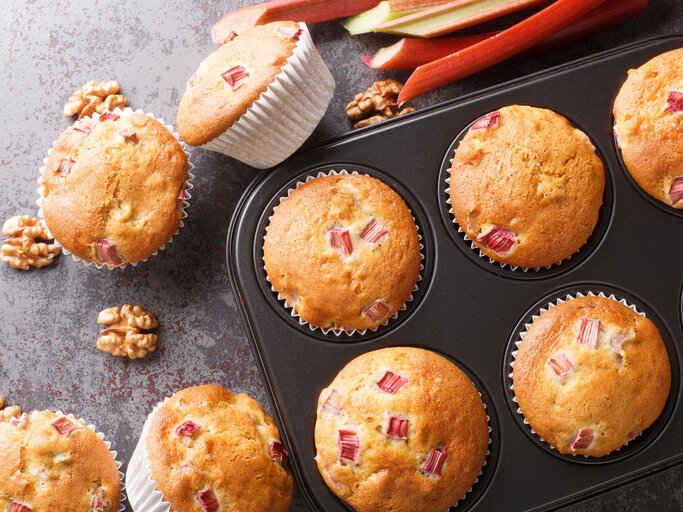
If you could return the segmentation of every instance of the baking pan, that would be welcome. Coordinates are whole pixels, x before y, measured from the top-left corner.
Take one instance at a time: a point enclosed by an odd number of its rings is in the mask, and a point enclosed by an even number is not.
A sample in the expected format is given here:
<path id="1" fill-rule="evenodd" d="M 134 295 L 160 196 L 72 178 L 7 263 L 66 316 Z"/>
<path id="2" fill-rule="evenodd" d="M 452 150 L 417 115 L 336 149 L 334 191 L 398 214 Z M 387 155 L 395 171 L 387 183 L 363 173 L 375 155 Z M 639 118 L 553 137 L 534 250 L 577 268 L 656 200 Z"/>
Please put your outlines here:
<path id="1" fill-rule="evenodd" d="M 330 512 L 349 510 L 325 485 L 316 468 L 313 435 L 318 394 L 347 362 L 362 353 L 387 346 L 408 345 L 432 349 L 453 360 L 474 379 L 486 404 L 492 427 L 490 453 L 482 476 L 467 497 L 457 505 L 457 510 L 548 510 L 568 505 L 683 462 L 683 410 L 679 404 L 681 381 L 683 258 L 683 213 L 651 200 L 631 180 L 621 162 L 612 132 L 612 103 L 629 70 L 666 51 L 683 46 L 683 36 L 660 38 L 622 47 L 342 136 L 293 156 L 280 167 L 257 176 L 236 207 L 228 235 L 227 254 L 231 283 L 240 300 L 240 313 L 268 388 L 300 486 L 314 510 Z M 663 334 L 672 363 L 672 391 L 661 419 L 629 445 L 602 459 L 562 456 L 536 437 L 518 414 L 510 387 L 509 366 L 519 331 L 530 317 L 555 299 L 582 293 L 602 293 L 626 300 L 653 320 Z M 268 219 L 280 197 L 306 177 L 333 170 L 366 173 L 384 180 L 402 195 L 417 220 L 424 247 L 422 280 L 412 302 L 389 324 L 365 335 L 327 334 L 300 324 L 269 287 L 263 267 L 262 246 Z M 483 114 L 509 104 L 525 104 L 548 108 L 560 113 L 590 136 L 605 164 L 607 180 L 600 221 L 588 244 L 568 261 L 554 267 L 524 272 L 492 263 L 473 250 L 452 221 L 446 193 L 449 163 L 459 138 L 471 122 Z"/>

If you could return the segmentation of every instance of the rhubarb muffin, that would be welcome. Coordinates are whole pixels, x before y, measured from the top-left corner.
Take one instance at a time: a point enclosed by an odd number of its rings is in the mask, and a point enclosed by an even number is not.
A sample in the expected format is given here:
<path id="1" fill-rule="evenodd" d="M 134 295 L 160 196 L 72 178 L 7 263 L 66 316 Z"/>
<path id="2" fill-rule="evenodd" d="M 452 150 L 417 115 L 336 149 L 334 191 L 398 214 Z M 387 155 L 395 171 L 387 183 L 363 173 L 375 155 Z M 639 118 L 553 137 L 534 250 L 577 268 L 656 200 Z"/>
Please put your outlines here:
<path id="1" fill-rule="evenodd" d="M 266 272 L 272 287 L 301 318 L 312 326 L 349 332 L 356 330 L 374 329 L 387 322 L 412 295 L 420 274 L 420 243 L 412 214 L 402 198 L 388 185 L 370 176 L 354 174 L 340 174 L 315 178 L 298 187 L 275 208 L 265 237 L 264 258 Z"/>
<path id="2" fill-rule="evenodd" d="M 147 454 L 152 477 L 165 502 L 170 503 L 171 510 L 186 511 L 259 512 L 265 511 L 288 512 L 293 492 L 293 479 L 288 465 L 287 454 L 281 443 L 278 431 L 272 419 L 268 417 L 258 403 L 245 394 L 235 395 L 217 385 L 204 385 L 179 391 L 163 404 L 153 416 L 147 437 Z"/>
<path id="3" fill-rule="evenodd" d="M 315 429 L 316 461 L 321 475 L 330 489 L 357 512 L 442 512 L 464 497 L 481 473 L 488 452 L 489 432 L 485 406 L 472 381 L 454 363 L 433 352 L 411 347 L 392 347 L 363 354 L 346 365 L 319 397 Z"/>
<path id="4" fill-rule="evenodd" d="M 42 411 L 0 422 L 0 510 L 14 512 L 70 511 L 77 512 L 115 512 L 119 510 L 121 484 L 117 463 L 103 440 L 93 431 L 80 421 L 72 417 L 48 411 Z"/>
<path id="5" fill-rule="evenodd" d="M 455 152 L 450 175 L 450 197 L 452 209 L 459 226 L 483 254 L 495 261 L 515 267 L 536 268 L 558 263 L 574 254 L 587 242 L 597 223 L 605 186 L 605 174 L 603 164 L 588 137 L 560 115 L 550 110 L 528 106 L 506 106 L 481 118 L 472 125 Z"/>
<path id="6" fill-rule="evenodd" d="M 614 131 L 626 168 L 637 184 L 649 195 L 665 204 L 678 209 L 683 209 L 683 117 L 683 48 L 659 55 L 638 68 L 631 70 L 614 103 L 613 113 L 615 122 Z"/>
<path id="7" fill-rule="evenodd" d="M 180 135 L 188 144 L 199 146 L 231 156 L 257 168 L 271 167 L 281 162 L 295 151 L 310 135 L 326 111 L 334 91 L 334 80 L 315 48 L 305 25 L 283 20 L 258 26 L 239 34 L 231 33 L 223 44 L 203 61 L 188 82 L 178 110 L 177 124 Z"/>
<path id="8" fill-rule="evenodd" d="M 660 334 L 653 322 L 612 298 L 586 296 L 561 302 L 540 315 L 532 324 L 524 336 L 516 356 L 513 372 L 514 391 L 521 412 L 538 435 L 563 454 L 578 454 L 596 457 L 602 457 L 618 449 L 636 437 L 660 416 L 668 397 L 671 384 L 671 371 L 668 353 Z"/>
<path id="9" fill-rule="evenodd" d="M 56 241 L 77 258 L 111 268 L 145 260 L 171 240 L 181 223 L 189 173 L 189 163 L 183 147 L 169 130 L 153 117 L 128 109 L 116 111 L 81 119 L 64 131 L 53 145 L 42 170 L 40 195 L 43 216 Z"/>

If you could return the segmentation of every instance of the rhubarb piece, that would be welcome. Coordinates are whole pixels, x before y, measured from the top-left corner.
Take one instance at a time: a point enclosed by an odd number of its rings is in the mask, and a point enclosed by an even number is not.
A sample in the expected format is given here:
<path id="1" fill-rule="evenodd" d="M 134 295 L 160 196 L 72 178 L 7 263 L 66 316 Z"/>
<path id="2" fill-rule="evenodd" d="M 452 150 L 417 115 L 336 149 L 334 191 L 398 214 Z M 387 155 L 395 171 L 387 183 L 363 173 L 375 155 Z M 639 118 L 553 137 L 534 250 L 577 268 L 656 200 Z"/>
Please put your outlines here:
<path id="1" fill-rule="evenodd" d="M 421 469 L 426 475 L 438 478 L 442 476 L 442 469 L 447 457 L 447 453 L 445 449 L 437 448 L 431 448 L 431 449 Z"/>
<path id="2" fill-rule="evenodd" d="M 559 377 L 563 377 L 575 368 L 575 366 L 568 358 L 565 354 L 559 354 L 554 357 L 550 358 L 547 363 L 553 372 Z"/>
<path id="3" fill-rule="evenodd" d="M 236 32 L 232 31 L 228 33 L 223 41 L 223 43 L 226 43 L 231 41 L 236 38 L 238 34 Z"/>
<path id="4" fill-rule="evenodd" d="M 378 324 L 385 320 L 389 312 L 389 308 L 387 304 L 382 300 L 378 299 L 371 304 L 363 310 L 363 313 L 371 319 L 374 322 Z"/>
<path id="5" fill-rule="evenodd" d="M 403 440 L 407 440 L 408 438 L 409 419 L 393 416 L 391 416 L 389 420 L 387 431 L 387 435 L 393 438 Z"/>
<path id="6" fill-rule="evenodd" d="M 123 262 L 123 261 L 118 254 L 116 246 L 112 241 L 105 239 L 100 239 L 94 242 L 95 247 L 96 257 L 103 262 L 115 266 L 120 266 Z"/>
<path id="7" fill-rule="evenodd" d="M 345 459 L 356 463 L 360 447 L 358 436 L 355 431 L 349 430 L 338 430 L 338 443 L 341 462 Z"/>
<path id="8" fill-rule="evenodd" d="M 584 316 L 581 320 L 581 326 L 576 341 L 580 344 L 586 345 L 596 349 L 600 326 L 600 321 L 588 318 Z"/>
<path id="9" fill-rule="evenodd" d="M 234 91 L 238 89 L 249 78 L 249 74 L 243 66 L 238 65 L 231 68 L 226 71 L 221 75 L 225 81 L 231 88 Z"/>
<path id="10" fill-rule="evenodd" d="M 391 6 L 392 11 L 396 11 L 415 10 L 442 4 L 448 3 L 449 0 L 389 0 L 390 8 Z"/>
<path id="11" fill-rule="evenodd" d="M 187 86 L 190 88 L 194 87 L 194 86 L 196 82 L 196 73 L 193 73 L 187 82 Z"/>
<path id="12" fill-rule="evenodd" d="M 73 126 L 74 130 L 76 130 L 87 134 L 94 128 L 95 124 L 94 120 L 90 117 L 86 117 L 76 121 Z"/>
<path id="13" fill-rule="evenodd" d="M 405 16 L 412 11 L 400 11 L 392 10 L 389 1 L 382 1 L 376 7 L 351 17 L 344 21 L 343 25 L 351 35 L 358 35 L 373 32 L 375 27 L 383 23 Z"/>
<path id="14" fill-rule="evenodd" d="M 200 425 L 190 420 L 186 420 L 177 427 L 175 431 L 178 436 L 187 437 L 192 437 L 194 433 L 202 427 Z"/>
<path id="15" fill-rule="evenodd" d="M 672 205 L 676 206 L 679 202 L 683 201 L 683 176 L 679 176 L 674 178 L 671 184 L 669 191 L 669 195 Z"/>
<path id="16" fill-rule="evenodd" d="M 674 113 L 683 111 L 683 90 L 671 90 L 668 95 L 667 102 L 666 112 L 672 112 Z"/>
<path id="17" fill-rule="evenodd" d="M 556 0 L 551 5 L 511 27 L 487 39 L 441 59 L 417 68 L 403 88 L 399 96 L 399 103 L 403 103 L 430 91 L 470 75 L 523 52 L 537 43 L 568 26 L 606 1 L 604 0 Z"/>
<path id="18" fill-rule="evenodd" d="M 179 193 L 177 197 L 176 207 L 179 211 L 180 210 L 184 207 L 184 202 L 186 198 L 185 187 L 184 183 L 180 189 Z"/>
<path id="19" fill-rule="evenodd" d="M 240 34 L 256 26 L 277 21 L 294 21 L 312 24 L 352 16 L 376 6 L 380 0 L 275 0 L 231 12 L 214 25 L 211 31 L 212 40 L 218 44 L 222 44 L 230 32 Z"/>
<path id="20" fill-rule="evenodd" d="M 505 256 L 509 254 L 514 246 L 518 242 L 516 235 L 511 231 L 498 226 L 495 226 L 485 233 L 477 237 L 476 241 L 482 244 L 496 253 L 501 256 Z"/>
<path id="21" fill-rule="evenodd" d="M 353 246 L 349 231 L 346 229 L 334 228 L 329 231 L 329 239 L 331 247 L 337 250 L 342 256 L 347 257 L 353 253 Z"/>
<path id="22" fill-rule="evenodd" d="M 105 502 L 102 489 L 98 489 L 94 495 L 91 504 L 91 512 L 104 512 L 105 508 Z"/>
<path id="23" fill-rule="evenodd" d="M 627 442 L 630 442 L 637 438 L 640 434 L 640 432 L 636 433 L 637 432 L 629 432 L 627 436 Z"/>
<path id="24" fill-rule="evenodd" d="M 572 451 L 582 450 L 589 448 L 594 438 L 594 433 L 592 429 L 581 428 L 571 442 L 571 447 Z"/>
<path id="25" fill-rule="evenodd" d="M 400 375 L 394 373 L 390 371 L 386 371 L 383 377 L 376 383 L 379 388 L 384 391 L 391 394 L 396 394 L 404 385 L 408 383 L 408 379 Z"/>
<path id="26" fill-rule="evenodd" d="M 280 442 L 276 440 L 272 440 L 269 444 L 269 454 L 272 459 L 280 464 L 284 466 L 288 460 L 288 454 L 285 448 Z"/>
<path id="27" fill-rule="evenodd" d="M 211 489 L 207 488 L 199 492 L 198 492 L 195 499 L 200 506 L 204 512 L 220 512 L 221 506 L 215 493 Z"/>
<path id="28" fill-rule="evenodd" d="M 9 511 L 7 512 L 32 512 L 32 508 L 27 505 L 18 502 L 12 501 L 10 504 Z"/>
<path id="29" fill-rule="evenodd" d="M 9 421 L 10 425 L 14 426 L 18 428 L 23 428 L 27 425 L 28 421 L 28 416 L 24 413 L 18 418 L 12 417 Z"/>
<path id="30" fill-rule="evenodd" d="M 418 12 L 376 25 L 374 31 L 414 37 L 430 38 L 435 37 L 466 28 L 517 11 L 533 7 L 545 2 L 547 0 L 453 0 L 443 4 L 420 10 Z"/>
<path id="31" fill-rule="evenodd" d="M 75 424 L 66 417 L 62 417 L 51 424 L 57 431 L 61 436 L 66 436 L 75 431 L 83 429 L 84 428 Z"/>
<path id="32" fill-rule="evenodd" d="M 100 123 L 108 120 L 117 121 L 120 119 L 120 115 L 117 114 L 110 111 L 106 111 L 100 115 L 99 119 Z"/>
<path id="33" fill-rule="evenodd" d="M 494 111 L 482 117 L 471 125 L 471 130 L 476 130 L 485 129 L 497 126 L 499 122 L 500 116 L 500 111 Z"/>
<path id="34" fill-rule="evenodd" d="M 60 176 L 64 177 L 68 175 L 71 171 L 73 166 L 76 162 L 72 157 L 67 159 L 61 159 L 56 170 L 56 171 Z"/>
<path id="35" fill-rule="evenodd" d="M 623 357 L 624 355 L 623 347 L 623 343 L 627 340 L 629 335 L 625 331 L 620 331 L 612 336 L 610 343 L 610 348 L 619 355 Z"/>
<path id="36" fill-rule="evenodd" d="M 135 144 L 139 142 L 137 135 L 135 131 L 131 129 L 125 128 L 119 131 L 119 134 L 125 139 L 123 140 L 129 141 Z"/>
<path id="37" fill-rule="evenodd" d="M 303 31 L 299 28 L 297 28 L 289 26 L 281 26 L 277 28 L 278 32 L 290 38 L 291 39 L 295 39 L 299 37 Z"/>
<path id="38" fill-rule="evenodd" d="M 377 244 L 385 236 L 390 232 L 383 224 L 373 217 L 367 223 L 362 230 L 360 234 L 360 238 L 367 242 L 371 244 Z"/>
<path id="39" fill-rule="evenodd" d="M 340 395 L 337 390 L 332 390 L 322 406 L 322 410 L 337 415 L 341 412 L 341 407 L 339 404 Z"/>

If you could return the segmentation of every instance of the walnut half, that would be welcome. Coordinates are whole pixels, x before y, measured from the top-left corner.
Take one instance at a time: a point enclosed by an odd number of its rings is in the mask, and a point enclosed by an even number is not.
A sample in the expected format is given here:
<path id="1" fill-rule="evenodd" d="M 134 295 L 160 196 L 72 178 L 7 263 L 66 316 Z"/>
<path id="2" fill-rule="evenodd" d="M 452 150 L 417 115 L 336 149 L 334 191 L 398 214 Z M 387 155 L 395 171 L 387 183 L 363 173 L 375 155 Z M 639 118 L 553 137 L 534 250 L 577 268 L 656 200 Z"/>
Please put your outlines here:
<path id="1" fill-rule="evenodd" d="M 3 235 L 13 237 L 4 241 L 0 249 L 0 260 L 13 268 L 27 270 L 31 267 L 44 267 L 54 262 L 54 258 L 61 252 L 56 244 L 39 242 L 35 239 L 48 241 L 52 239 L 43 220 L 36 219 L 27 215 L 11 217 L 4 224 L 2 230 Z"/>
<path id="2" fill-rule="evenodd" d="M 158 324 L 156 317 L 140 306 L 132 306 L 126 303 L 122 308 L 116 307 L 108 308 L 100 312 L 97 320 L 99 324 L 109 326 L 100 332 L 101 336 L 97 341 L 97 348 L 113 355 L 127 357 L 131 359 L 143 358 L 156 349 L 157 345 L 157 334 L 142 332 L 156 328 Z"/>
<path id="3" fill-rule="evenodd" d="M 407 107 L 399 111 L 397 100 L 403 84 L 393 79 L 388 79 L 381 81 L 375 82 L 371 87 L 355 96 L 353 101 L 348 104 L 346 108 L 346 114 L 350 121 L 354 122 L 354 128 L 359 128 L 414 111 L 413 107 Z"/>
<path id="4" fill-rule="evenodd" d="M 118 94 L 119 90 L 119 83 L 114 80 L 102 82 L 89 81 L 73 94 L 68 100 L 64 108 L 64 117 L 71 117 L 77 114 L 79 118 L 92 116 L 95 112 L 102 113 L 105 111 L 113 111 L 116 107 L 123 108 L 127 105 L 127 99 L 123 94 Z"/>

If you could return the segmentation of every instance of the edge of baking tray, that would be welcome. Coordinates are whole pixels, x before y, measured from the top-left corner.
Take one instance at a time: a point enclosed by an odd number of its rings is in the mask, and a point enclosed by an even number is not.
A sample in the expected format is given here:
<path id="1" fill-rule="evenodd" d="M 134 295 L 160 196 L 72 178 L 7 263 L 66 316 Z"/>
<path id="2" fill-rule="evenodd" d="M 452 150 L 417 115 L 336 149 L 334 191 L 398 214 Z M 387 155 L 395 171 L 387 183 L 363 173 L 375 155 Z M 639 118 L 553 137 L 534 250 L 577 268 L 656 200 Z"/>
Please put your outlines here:
<path id="1" fill-rule="evenodd" d="M 392 127 L 398 123 L 408 123 L 414 118 L 424 116 L 476 98 L 481 97 L 550 75 L 584 65 L 603 58 L 657 42 L 683 37 L 683 33 L 672 35 L 652 37 L 603 51 L 483 89 L 415 111 L 408 114 L 323 140 L 310 146 L 305 146 L 302 151 L 295 153 L 293 158 L 304 152 L 317 151 L 325 147 L 330 147 L 367 134 L 370 130 L 374 132 Z M 283 424 L 280 409 L 274 398 L 274 390 L 257 344 L 254 332 L 250 323 L 238 284 L 232 256 L 234 247 L 233 241 L 236 229 L 241 220 L 244 207 L 254 190 L 266 177 L 271 170 L 265 170 L 254 177 L 245 190 L 236 205 L 229 224 L 226 243 L 226 258 L 230 286 L 238 302 L 238 311 L 260 373 L 268 392 L 267 397 L 280 431 L 281 436 L 289 447 L 289 435 Z M 659 463 L 644 467 L 630 474 L 595 488 L 585 489 L 581 492 L 566 496 L 547 505 L 534 509 L 536 511 L 554 510 L 571 505 L 649 477 L 676 466 L 683 464 L 683 457 L 677 456 Z M 298 485 L 299 490 L 314 509 L 318 510 L 316 503 L 304 481 L 297 464 L 292 462 L 291 466 Z"/>

